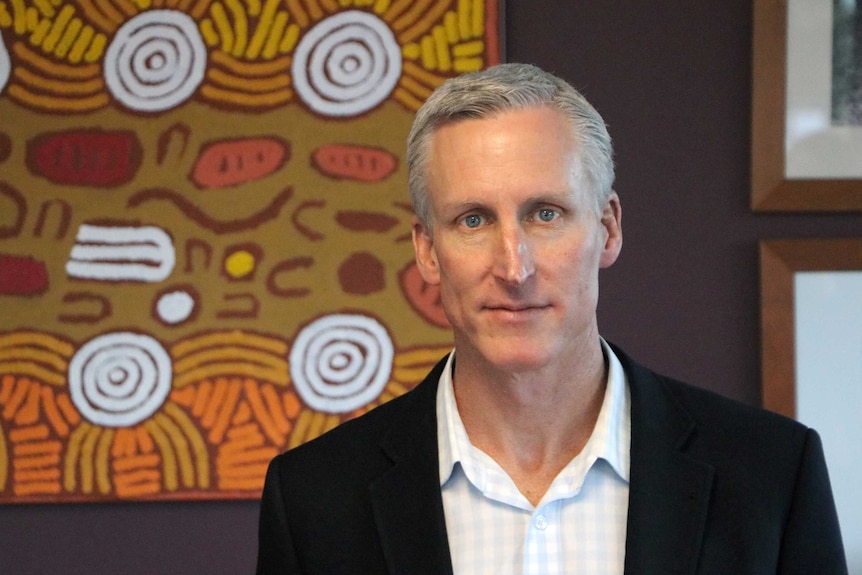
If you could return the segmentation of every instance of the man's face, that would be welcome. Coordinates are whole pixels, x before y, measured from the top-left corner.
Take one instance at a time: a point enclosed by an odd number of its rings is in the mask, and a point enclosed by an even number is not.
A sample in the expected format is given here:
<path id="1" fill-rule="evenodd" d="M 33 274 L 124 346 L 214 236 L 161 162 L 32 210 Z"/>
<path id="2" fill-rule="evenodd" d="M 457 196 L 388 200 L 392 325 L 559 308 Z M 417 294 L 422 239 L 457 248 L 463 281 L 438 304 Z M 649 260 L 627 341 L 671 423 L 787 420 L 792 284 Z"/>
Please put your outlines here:
<path id="1" fill-rule="evenodd" d="M 433 133 L 427 167 L 430 209 L 433 226 L 428 230 L 415 220 L 413 237 L 417 261 L 426 283 L 440 286 L 442 303 L 453 329 L 459 358 L 487 363 L 513 373 L 576 360 L 580 346 L 596 344 L 598 337 L 595 314 L 598 296 L 598 270 L 614 263 L 621 247 L 620 206 L 615 193 L 599 213 L 594 194 L 580 172 L 577 144 L 567 119 L 554 109 L 541 107 L 506 112 L 487 119 L 465 120 L 443 126 Z"/>

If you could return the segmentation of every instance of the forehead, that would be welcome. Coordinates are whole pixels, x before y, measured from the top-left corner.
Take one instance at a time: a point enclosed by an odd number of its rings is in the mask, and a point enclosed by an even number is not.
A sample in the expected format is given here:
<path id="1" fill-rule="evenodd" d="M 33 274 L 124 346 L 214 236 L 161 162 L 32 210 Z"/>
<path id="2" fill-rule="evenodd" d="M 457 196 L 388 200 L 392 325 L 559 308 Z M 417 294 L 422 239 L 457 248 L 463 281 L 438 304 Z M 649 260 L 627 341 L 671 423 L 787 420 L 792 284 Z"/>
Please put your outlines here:
<path id="1" fill-rule="evenodd" d="M 459 120 L 439 127 L 432 135 L 429 144 L 428 164 L 431 188 L 440 183 L 448 188 L 467 181 L 471 186 L 483 182 L 500 186 L 500 180 L 529 182 L 536 185 L 543 181 L 564 179 L 568 184 L 579 170 L 578 143 L 572 126 L 562 113 L 552 108 L 541 107 L 505 111 L 485 118 Z"/>
<path id="2" fill-rule="evenodd" d="M 478 117 L 459 117 L 440 123 L 431 130 L 429 140 L 432 144 L 442 134 L 447 135 L 477 131 L 483 131 L 502 130 L 508 127 L 521 132 L 522 136 L 527 137 L 533 130 L 527 128 L 534 128 L 538 132 L 550 129 L 552 125 L 555 130 L 568 135 L 573 143 L 576 139 L 574 127 L 569 119 L 565 116 L 563 112 L 549 105 L 538 105 L 521 108 L 514 108 L 491 112 Z"/>

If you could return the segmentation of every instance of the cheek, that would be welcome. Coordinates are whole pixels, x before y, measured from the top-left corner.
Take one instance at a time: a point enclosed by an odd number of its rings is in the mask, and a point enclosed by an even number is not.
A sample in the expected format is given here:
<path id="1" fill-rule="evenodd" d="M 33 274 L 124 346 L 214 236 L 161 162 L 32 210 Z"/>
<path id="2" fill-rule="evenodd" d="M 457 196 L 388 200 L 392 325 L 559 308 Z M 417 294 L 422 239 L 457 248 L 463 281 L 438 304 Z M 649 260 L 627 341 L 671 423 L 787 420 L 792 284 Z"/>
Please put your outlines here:
<path id="1" fill-rule="evenodd" d="M 443 262 L 439 273 L 441 294 L 451 301 L 455 299 L 458 294 L 462 293 L 467 286 L 467 282 L 464 276 L 465 274 L 463 270 L 453 273 L 453 269 L 461 269 L 456 266 L 463 264 L 454 263 L 454 268 L 452 262 Z"/>
<path id="2" fill-rule="evenodd" d="M 468 257 L 455 255 L 448 257 L 441 255 L 439 262 L 439 280 L 441 299 L 444 307 L 453 310 L 457 307 L 462 307 L 465 302 L 480 285 L 482 281 L 482 275 L 479 271 L 479 264 Z"/>
<path id="3" fill-rule="evenodd" d="M 457 283 L 456 279 L 451 277 L 446 274 L 441 274 L 439 286 L 440 288 L 439 294 L 440 304 L 449 323 L 453 328 L 457 329 L 464 326 L 465 322 L 465 316 L 468 316 L 465 311 L 468 306 L 466 302 L 467 296 L 464 290 Z"/>
<path id="4" fill-rule="evenodd" d="M 469 283 L 481 267 L 482 255 L 462 244 L 454 244 L 443 241 L 437 243 L 437 249 L 435 256 L 441 286 L 447 286 L 451 289 L 457 289 L 457 286 L 463 286 Z"/>
<path id="5" fill-rule="evenodd" d="M 598 250 L 591 248 L 587 249 L 575 249 L 559 254 L 550 260 L 549 277 L 556 277 L 559 285 L 565 290 L 571 290 L 578 294 L 582 294 L 594 289 L 597 283 L 599 264 L 599 255 Z"/>

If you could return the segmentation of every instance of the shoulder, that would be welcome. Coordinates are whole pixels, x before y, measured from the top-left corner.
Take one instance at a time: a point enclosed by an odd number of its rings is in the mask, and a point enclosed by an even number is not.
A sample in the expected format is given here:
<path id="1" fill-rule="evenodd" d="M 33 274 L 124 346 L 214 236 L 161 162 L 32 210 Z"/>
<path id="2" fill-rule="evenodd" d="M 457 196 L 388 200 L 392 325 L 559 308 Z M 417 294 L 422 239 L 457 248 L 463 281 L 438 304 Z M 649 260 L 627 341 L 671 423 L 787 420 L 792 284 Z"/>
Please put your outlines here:
<path id="1" fill-rule="evenodd" d="M 729 441 L 734 438 L 765 449 L 775 446 L 777 441 L 794 444 L 801 449 L 811 430 L 799 422 L 774 412 L 755 406 L 751 406 L 698 387 L 663 376 L 657 376 L 668 393 L 689 415 L 694 422 L 697 433 Z"/>
<path id="2" fill-rule="evenodd" d="M 636 420 L 646 421 L 642 428 L 676 425 L 681 434 L 686 432 L 692 447 L 698 446 L 705 450 L 740 455 L 746 453 L 784 453 L 792 459 L 799 456 L 809 438 L 811 430 L 797 421 L 759 407 L 751 406 L 699 387 L 655 372 L 637 363 L 619 349 L 614 348 L 626 372 L 632 396 L 632 409 L 633 425 Z M 782 446 L 776 451 L 776 445 Z"/>
<path id="3" fill-rule="evenodd" d="M 718 394 L 654 372 L 639 365 L 623 355 L 620 359 L 626 371 L 631 397 L 631 463 L 633 484 L 636 476 L 643 480 L 645 473 L 655 473 L 662 477 L 677 466 L 693 464 L 712 478 L 712 501 L 721 507 L 716 516 L 725 517 L 728 524 L 748 525 L 746 529 L 773 528 L 773 523 L 749 525 L 750 518 L 724 507 L 722 502 L 757 502 L 765 517 L 778 518 L 787 516 L 792 510 L 800 488 L 806 490 L 805 497 L 824 497 L 829 492 L 825 461 L 820 440 L 816 432 L 796 421 L 778 414 L 724 397 Z M 810 482 L 803 477 L 818 477 L 818 481 Z"/>
<path id="4" fill-rule="evenodd" d="M 743 567 L 752 560 L 760 563 L 757 571 L 784 572 L 783 563 L 793 566 L 792 572 L 847 573 L 842 568 L 841 543 L 822 445 L 816 432 L 793 420 L 754 406 L 750 406 L 654 372 L 633 361 L 620 350 L 614 349 L 623 365 L 631 393 L 631 474 L 630 519 L 667 515 L 684 503 L 679 495 L 688 492 L 693 506 L 704 515 L 701 558 L 717 572 L 755 572 Z"/>

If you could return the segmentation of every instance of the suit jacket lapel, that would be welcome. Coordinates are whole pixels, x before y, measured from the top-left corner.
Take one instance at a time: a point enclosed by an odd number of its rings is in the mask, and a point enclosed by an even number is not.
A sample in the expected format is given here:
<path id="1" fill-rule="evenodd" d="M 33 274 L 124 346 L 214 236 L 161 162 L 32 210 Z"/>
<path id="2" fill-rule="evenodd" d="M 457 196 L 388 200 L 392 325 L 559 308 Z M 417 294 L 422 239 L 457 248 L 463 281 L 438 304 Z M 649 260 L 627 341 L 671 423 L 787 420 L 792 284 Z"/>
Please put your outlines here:
<path id="1" fill-rule="evenodd" d="M 628 376 L 632 402 L 631 478 L 626 547 L 626 575 L 673 574 L 694 573 L 696 569 L 706 520 L 713 477 L 713 467 L 686 456 L 685 447 L 696 431 L 693 421 L 655 374 L 636 364 L 615 348 Z"/>
<path id="2" fill-rule="evenodd" d="M 378 531 L 389 571 L 393 574 L 439 575 L 452 573 L 439 478 L 436 413 L 436 391 L 439 377 L 445 363 L 444 357 L 412 394 L 412 405 L 402 411 L 402 418 L 394 423 L 381 446 L 393 464 L 390 470 L 370 485 L 370 495 Z"/>
<path id="3" fill-rule="evenodd" d="M 713 467 L 686 456 L 685 447 L 696 431 L 693 421 L 655 374 L 632 361 L 620 350 L 614 346 L 628 377 L 632 401 L 631 481 L 626 544 L 625 575 L 680 574 L 696 572 L 713 478 Z M 451 575 L 452 571 L 439 480 L 436 416 L 436 390 L 445 357 L 412 394 L 411 405 L 402 411 L 402 417 L 394 425 L 380 446 L 392 462 L 391 469 L 369 486 L 377 526 L 389 573 Z"/>

